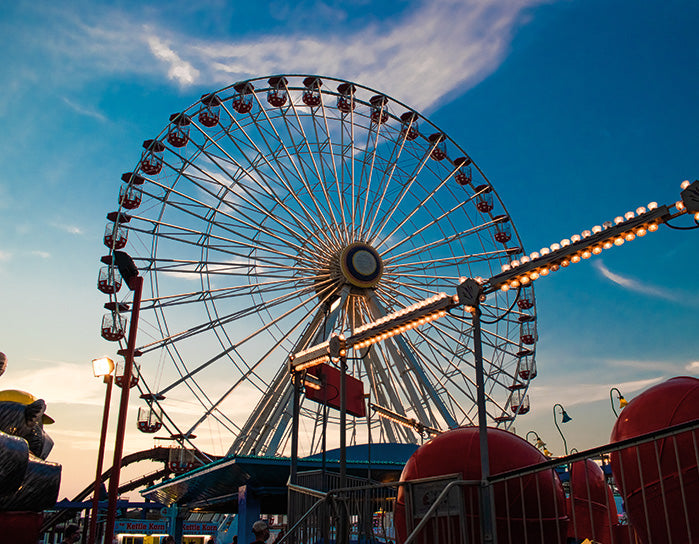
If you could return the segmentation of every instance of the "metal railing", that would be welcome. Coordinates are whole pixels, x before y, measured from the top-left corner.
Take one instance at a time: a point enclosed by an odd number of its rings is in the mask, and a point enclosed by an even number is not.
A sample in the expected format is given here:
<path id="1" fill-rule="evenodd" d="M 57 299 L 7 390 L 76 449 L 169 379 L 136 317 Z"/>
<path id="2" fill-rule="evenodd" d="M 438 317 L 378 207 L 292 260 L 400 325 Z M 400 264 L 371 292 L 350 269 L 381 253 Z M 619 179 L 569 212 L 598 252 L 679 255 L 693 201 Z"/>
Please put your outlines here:
<path id="1" fill-rule="evenodd" d="M 476 544 L 482 542 L 479 511 L 479 490 L 482 485 L 492 485 L 496 536 L 494 542 L 501 544 L 564 544 L 586 540 L 601 544 L 674 544 L 699 542 L 699 419 L 648 434 L 493 476 L 486 482 L 462 480 L 459 474 L 387 484 L 371 484 L 355 478 L 346 489 L 317 490 L 317 475 L 306 475 L 306 485 L 289 486 L 289 500 L 302 515 L 279 543 L 309 544 L 313 543 L 420 544 L 448 542 L 452 544 Z"/>

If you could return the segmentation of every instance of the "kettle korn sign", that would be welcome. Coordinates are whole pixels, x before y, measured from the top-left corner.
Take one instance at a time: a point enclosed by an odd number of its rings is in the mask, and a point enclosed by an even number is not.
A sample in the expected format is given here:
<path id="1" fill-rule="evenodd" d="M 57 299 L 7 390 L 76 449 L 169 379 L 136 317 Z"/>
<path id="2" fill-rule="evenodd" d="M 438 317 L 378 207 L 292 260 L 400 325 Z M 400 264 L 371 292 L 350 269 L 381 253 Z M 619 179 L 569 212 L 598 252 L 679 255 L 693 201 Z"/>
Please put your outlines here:
<path id="1" fill-rule="evenodd" d="M 151 520 L 117 520 L 115 524 L 115 534 L 143 534 L 147 535 L 160 534 L 169 534 L 168 522 L 164 520 L 153 521 Z M 203 522 L 185 522 L 183 525 L 183 535 L 211 535 L 216 534 L 218 527 L 217 523 Z"/>

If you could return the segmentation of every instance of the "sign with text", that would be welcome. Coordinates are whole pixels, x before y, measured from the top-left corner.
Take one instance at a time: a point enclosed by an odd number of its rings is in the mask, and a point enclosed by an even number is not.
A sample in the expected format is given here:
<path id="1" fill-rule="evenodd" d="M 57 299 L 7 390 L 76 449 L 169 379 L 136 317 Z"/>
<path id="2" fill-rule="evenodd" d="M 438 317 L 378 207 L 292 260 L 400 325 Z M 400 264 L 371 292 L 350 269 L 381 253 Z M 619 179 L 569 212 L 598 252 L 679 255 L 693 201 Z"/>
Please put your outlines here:
<path id="1" fill-rule="evenodd" d="M 158 534 L 170 534 L 167 520 L 132 520 L 117 520 L 115 523 L 115 534 L 143 534 L 147 535 Z M 218 528 L 217 523 L 192 521 L 183 523 L 183 535 L 216 535 Z"/>

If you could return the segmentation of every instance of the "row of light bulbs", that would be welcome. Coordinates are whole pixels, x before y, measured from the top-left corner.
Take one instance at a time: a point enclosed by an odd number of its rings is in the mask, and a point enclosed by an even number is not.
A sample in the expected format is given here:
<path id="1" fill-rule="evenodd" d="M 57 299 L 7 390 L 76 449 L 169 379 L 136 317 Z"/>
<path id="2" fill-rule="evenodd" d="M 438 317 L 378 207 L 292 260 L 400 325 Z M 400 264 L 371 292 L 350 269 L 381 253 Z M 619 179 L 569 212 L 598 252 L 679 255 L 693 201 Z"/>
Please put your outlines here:
<path id="1" fill-rule="evenodd" d="M 444 292 L 440 292 L 440 293 L 397 311 L 382 317 L 375 321 L 363 324 L 352 331 L 352 336 L 356 336 L 364 332 L 373 328 L 377 328 L 386 323 L 409 314 L 443 300 L 451 296 Z"/>
<path id="2" fill-rule="evenodd" d="M 609 249 L 614 246 L 619 246 L 638 237 L 643 237 L 649 232 L 655 232 L 659 227 L 658 222 L 651 222 L 610 238 L 592 246 L 585 247 L 568 258 L 564 258 L 559 263 L 541 267 L 501 285 L 500 290 L 505 291 L 527 285 L 540 277 L 556 271 L 561 267 L 565 268 L 572 263 L 577 263 L 594 255 L 598 255 L 605 249 Z M 529 256 L 525 256 L 502 265 L 502 272 L 508 271 L 581 241 L 610 228 L 613 224 L 608 221 L 601 226 L 597 225 L 590 230 L 584 230 L 580 235 L 576 234 L 567 239 L 563 239 L 560 243 L 554 243 L 548 248 L 543 248 L 538 252 L 532 252 Z M 637 208 L 635 212 L 629 211 L 623 216 L 617 216 L 614 220 L 614 225 L 618 225 L 658 208 L 657 202 L 650 202 L 647 208 L 643 207 Z"/>
<path id="3" fill-rule="evenodd" d="M 353 344 L 353 349 L 361 349 L 375 343 L 383 341 L 398 334 L 402 334 L 409 330 L 418 327 L 445 316 L 447 312 L 443 309 L 441 309 L 425 315 L 406 323 L 397 326 L 389 330 Z"/>

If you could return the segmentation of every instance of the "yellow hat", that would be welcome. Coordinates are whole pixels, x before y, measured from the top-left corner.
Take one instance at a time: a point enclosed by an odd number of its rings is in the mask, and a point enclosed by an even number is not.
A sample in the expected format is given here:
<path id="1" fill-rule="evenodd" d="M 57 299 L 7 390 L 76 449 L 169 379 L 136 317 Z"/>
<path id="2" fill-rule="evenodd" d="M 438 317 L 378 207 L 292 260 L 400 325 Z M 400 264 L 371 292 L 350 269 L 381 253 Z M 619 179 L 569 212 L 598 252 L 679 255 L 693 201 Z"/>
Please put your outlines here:
<path id="1" fill-rule="evenodd" d="M 4 390 L 0 392 L 0 402 L 13 402 L 25 405 L 31 404 L 38 399 L 31 394 L 20 390 Z M 43 414 L 42 420 L 44 424 L 52 424 L 55 420 L 46 414 Z"/>

